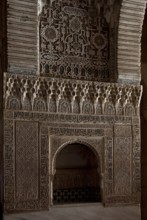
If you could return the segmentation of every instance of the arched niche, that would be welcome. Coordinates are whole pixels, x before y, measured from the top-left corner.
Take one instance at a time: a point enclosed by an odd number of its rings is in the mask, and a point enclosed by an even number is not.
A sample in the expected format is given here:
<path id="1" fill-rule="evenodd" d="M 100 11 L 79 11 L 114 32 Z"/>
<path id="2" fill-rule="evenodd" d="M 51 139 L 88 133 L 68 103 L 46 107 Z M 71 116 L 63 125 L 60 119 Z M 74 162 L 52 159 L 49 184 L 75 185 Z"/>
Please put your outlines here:
<path id="1" fill-rule="evenodd" d="M 101 202 L 101 186 L 100 163 L 98 155 L 95 150 L 90 147 L 80 143 L 69 143 L 59 150 L 55 157 L 54 164 L 53 188 L 53 204 L 63 204 L 78 203 L 97 202 Z"/>

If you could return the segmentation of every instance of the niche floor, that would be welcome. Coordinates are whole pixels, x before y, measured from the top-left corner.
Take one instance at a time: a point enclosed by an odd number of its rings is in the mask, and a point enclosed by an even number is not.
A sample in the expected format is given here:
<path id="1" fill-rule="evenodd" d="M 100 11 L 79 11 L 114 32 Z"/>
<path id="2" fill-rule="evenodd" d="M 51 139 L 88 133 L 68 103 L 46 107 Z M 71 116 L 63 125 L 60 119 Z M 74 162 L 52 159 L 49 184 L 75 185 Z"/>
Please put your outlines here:
<path id="1" fill-rule="evenodd" d="M 85 205 L 80 204 L 79 206 L 77 205 L 73 206 L 56 206 L 52 207 L 50 211 L 37 212 L 8 215 L 4 217 L 4 220 L 141 220 L 140 213 L 140 208 L 139 206 L 135 206 L 115 207 L 109 207 L 105 208 L 101 205 L 97 204 L 89 204 Z"/>

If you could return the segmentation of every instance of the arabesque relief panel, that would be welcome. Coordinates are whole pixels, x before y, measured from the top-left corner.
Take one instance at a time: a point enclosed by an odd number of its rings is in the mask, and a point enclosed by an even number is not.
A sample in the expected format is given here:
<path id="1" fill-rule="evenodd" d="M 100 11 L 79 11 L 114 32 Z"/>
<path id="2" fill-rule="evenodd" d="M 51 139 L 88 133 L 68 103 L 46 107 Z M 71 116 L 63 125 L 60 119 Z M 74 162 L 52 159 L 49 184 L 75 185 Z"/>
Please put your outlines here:
<path id="1" fill-rule="evenodd" d="M 112 44 L 115 38 L 115 31 L 114 25 L 111 24 L 112 16 L 114 13 L 114 4 L 116 4 L 116 0 L 107 1 L 107 3 L 103 1 L 92 1 L 86 0 L 82 1 L 80 0 L 76 1 L 66 0 L 52 0 L 54 1 L 39 2 L 39 11 L 40 50 L 40 71 L 41 75 L 46 75 L 50 77 L 66 78 L 71 79 L 102 81 L 109 82 L 110 78 L 114 81 L 114 73 L 109 74 L 113 64 L 109 61 L 111 60 L 110 55 L 115 59 L 114 55 L 115 47 L 114 43 Z"/>

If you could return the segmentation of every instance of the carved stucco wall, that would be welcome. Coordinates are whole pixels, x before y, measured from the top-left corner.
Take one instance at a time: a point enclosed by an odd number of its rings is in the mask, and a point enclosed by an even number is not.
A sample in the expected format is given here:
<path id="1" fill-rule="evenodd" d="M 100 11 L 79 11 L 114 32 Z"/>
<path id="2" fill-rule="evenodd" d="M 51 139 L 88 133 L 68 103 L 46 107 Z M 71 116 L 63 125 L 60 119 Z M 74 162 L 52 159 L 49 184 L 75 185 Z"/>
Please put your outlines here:
<path id="1" fill-rule="evenodd" d="M 52 77 L 69 78 L 85 80 L 93 80 L 109 82 L 110 81 L 117 81 L 117 61 L 116 50 L 117 34 L 118 20 L 120 5 L 120 1 L 110 0 L 106 2 L 102 0 L 98 2 L 94 0 L 73 1 L 67 0 L 62 1 L 58 0 L 50 1 L 36 0 L 32 3 L 29 1 L 25 1 L 19 0 L 14 2 L 11 0 L 7 0 L 8 16 L 7 20 L 8 44 L 8 72 L 20 74 L 39 74 Z"/>
<path id="2" fill-rule="evenodd" d="M 33 43 L 31 51 L 25 54 L 28 44 L 18 41 L 20 53 L 17 57 L 18 50 L 13 51 L 14 47 L 13 37 L 16 32 L 16 39 L 22 39 L 23 32 L 27 33 L 30 27 L 27 23 L 31 24 L 32 19 L 36 18 L 36 2 L 32 3 L 33 16 L 31 16 L 27 4 L 24 4 L 27 8 L 26 12 L 28 17 L 25 21 L 26 25 L 20 30 L 15 31 L 15 19 L 19 18 L 19 23 L 18 27 L 22 25 L 21 15 L 18 10 L 23 3 L 18 0 L 14 5 L 9 0 L 10 4 L 9 10 L 8 29 L 11 34 L 8 39 L 8 72 L 13 72 L 14 74 L 6 73 L 4 83 L 4 106 L 5 110 L 4 149 L 5 176 L 4 180 L 5 208 L 6 212 L 49 209 L 53 201 L 52 188 L 53 184 L 54 166 L 54 162 L 55 156 L 62 146 L 72 142 L 85 143 L 97 152 L 100 159 L 101 167 L 103 203 L 107 205 L 139 203 L 140 199 L 140 132 L 139 109 L 141 90 L 140 86 L 110 83 L 117 79 L 116 64 L 116 42 L 118 19 L 118 14 L 113 12 L 119 11 L 119 6 L 118 1 L 107 1 L 109 2 L 102 1 L 94 7 L 95 1 L 50 1 L 41 8 L 38 17 L 38 23 L 33 19 L 35 31 L 29 33 L 32 37 L 25 38 L 25 42 Z M 93 17 L 87 21 L 87 13 L 95 12 L 95 7 L 99 16 L 95 16 L 97 20 Z M 80 45 L 76 47 L 72 45 L 72 38 L 77 43 L 76 39 L 80 40 Z M 37 64 L 40 69 L 38 77 L 28 74 L 35 74 L 37 69 Z M 37 27 L 38 25 L 40 34 L 38 45 L 37 42 Z M 92 65 L 87 62 L 84 64 L 83 60 L 90 60 Z M 61 59 L 69 58 L 65 67 L 65 61 Z M 39 44 L 38 56 L 39 54 L 39 61 L 36 50 Z M 96 81 L 108 81 L 109 83 L 101 83 Z M 29 59 L 29 53 L 31 53 L 31 59 Z M 79 23 L 80 29 L 76 28 Z M 23 53 L 26 57 L 23 60 Z M 93 26 L 90 22 L 95 22 Z M 86 45 L 91 45 L 91 49 Z M 20 62 L 18 67 L 18 58 Z M 81 74 L 84 69 L 84 75 Z M 95 70 L 98 71 L 95 76 Z M 27 171 L 28 167 L 32 168 Z M 60 21 L 58 16 L 61 16 Z"/>
<path id="3" fill-rule="evenodd" d="M 118 13 L 114 10 L 116 2 L 115 0 L 105 3 L 102 1 L 72 1 L 66 0 L 62 1 L 56 0 L 55 1 L 51 1 L 43 7 L 39 17 L 40 19 L 40 71 L 41 75 L 46 75 L 52 77 L 68 78 L 84 80 L 90 80 L 105 81 L 107 82 L 115 80 L 116 71 L 114 71 L 115 61 L 116 57 L 114 57 L 116 44 L 114 43 L 116 38 L 116 25 L 112 18 L 113 14 Z"/>
<path id="4" fill-rule="evenodd" d="M 49 209 L 53 202 L 52 187 L 53 186 L 54 164 L 55 156 L 61 148 L 69 143 L 78 143 L 87 144 L 96 151 L 100 159 L 102 180 L 101 185 L 102 193 L 103 197 L 102 201 L 105 205 L 138 203 L 140 199 L 140 137 L 139 114 L 139 106 L 141 90 L 140 86 L 100 83 L 85 81 L 74 81 L 62 79 L 52 79 L 40 77 L 25 76 L 5 74 L 5 166 L 5 210 L 9 212 L 24 210 L 36 210 Z M 97 96 L 92 96 L 94 90 Z M 75 91 L 76 97 L 71 95 Z M 83 87 L 82 97 L 80 92 Z M 58 90 L 54 89 L 58 84 Z M 66 88 L 67 93 L 63 92 Z M 46 94 L 45 91 L 51 91 Z M 53 93 L 59 91 L 56 95 Z"/>

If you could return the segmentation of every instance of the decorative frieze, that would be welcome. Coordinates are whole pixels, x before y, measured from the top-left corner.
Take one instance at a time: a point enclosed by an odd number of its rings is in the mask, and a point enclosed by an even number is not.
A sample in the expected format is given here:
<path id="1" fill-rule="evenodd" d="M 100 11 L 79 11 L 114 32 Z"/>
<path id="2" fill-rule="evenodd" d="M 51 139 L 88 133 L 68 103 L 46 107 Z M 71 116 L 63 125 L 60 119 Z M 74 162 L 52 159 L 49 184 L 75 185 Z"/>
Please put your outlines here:
<path id="1" fill-rule="evenodd" d="M 73 80 L 73 81 L 61 79 L 38 77 L 33 77 L 5 74 L 5 108 L 14 110 L 35 111 L 43 112 L 60 113 L 67 113 L 98 115 L 128 115 L 126 116 L 138 115 L 139 111 L 139 107 L 141 91 L 141 87 L 139 86 L 118 84 L 108 83 L 100 83 L 88 81 L 81 81 Z"/>
<path id="2" fill-rule="evenodd" d="M 16 120 L 28 120 L 45 121 L 51 123 L 53 122 L 58 123 L 63 123 L 65 122 L 74 124 L 77 123 L 81 123 L 87 124 L 91 123 L 100 124 L 105 124 L 105 126 L 116 123 L 122 123 L 131 124 L 132 120 L 132 117 L 130 116 L 111 116 L 93 115 L 85 115 L 75 114 L 77 115 L 69 114 L 55 114 L 34 112 L 24 111 L 16 111 L 12 112 L 11 110 L 6 110 L 5 113 L 5 118 L 10 119 L 10 118 Z"/>
<path id="3" fill-rule="evenodd" d="M 87 137 L 94 136 L 104 136 L 104 131 L 101 129 L 85 129 L 77 128 L 73 129 L 69 128 L 61 128 L 53 127 L 55 128 L 50 128 L 49 131 L 50 134 L 57 134 L 63 136 L 61 135 L 69 136 L 67 135 L 74 136 L 89 136 Z"/>

